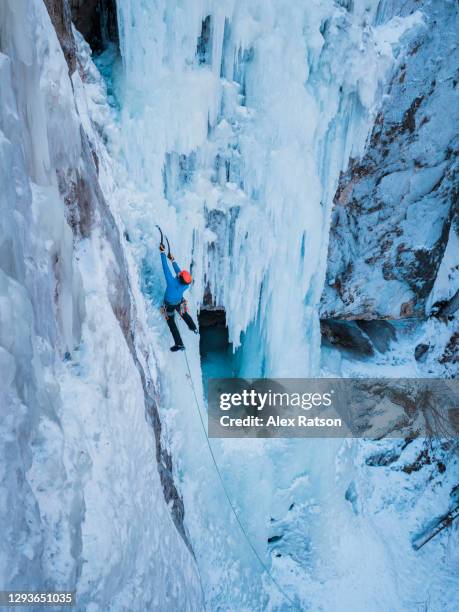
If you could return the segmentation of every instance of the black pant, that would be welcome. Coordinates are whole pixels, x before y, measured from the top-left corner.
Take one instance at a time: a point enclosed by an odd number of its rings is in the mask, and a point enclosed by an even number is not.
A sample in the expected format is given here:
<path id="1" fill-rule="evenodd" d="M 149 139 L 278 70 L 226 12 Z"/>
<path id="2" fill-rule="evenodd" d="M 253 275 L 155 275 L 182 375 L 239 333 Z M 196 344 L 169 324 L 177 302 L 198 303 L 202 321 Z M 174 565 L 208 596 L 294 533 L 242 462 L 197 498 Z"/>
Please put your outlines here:
<path id="1" fill-rule="evenodd" d="M 165 303 L 167 319 L 166 320 L 173 337 L 175 344 L 179 346 L 183 346 L 183 342 L 176 324 L 175 319 L 175 310 L 180 314 L 181 307 L 181 303 L 177 304 L 169 304 Z M 196 326 L 192 318 L 186 310 L 181 316 L 191 331 L 196 331 Z"/>

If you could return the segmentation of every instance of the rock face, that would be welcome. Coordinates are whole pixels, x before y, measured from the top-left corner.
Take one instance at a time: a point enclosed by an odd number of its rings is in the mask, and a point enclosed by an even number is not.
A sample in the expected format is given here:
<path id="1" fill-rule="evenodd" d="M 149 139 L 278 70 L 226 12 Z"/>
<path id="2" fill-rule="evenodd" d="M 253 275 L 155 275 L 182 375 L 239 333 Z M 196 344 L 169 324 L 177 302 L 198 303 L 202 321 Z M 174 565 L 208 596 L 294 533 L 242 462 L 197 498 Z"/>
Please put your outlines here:
<path id="1" fill-rule="evenodd" d="M 457 2 L 411 2 L 411 9 L 423 8 L 426 24 L 403 53 L 378 114 L 363 157 L 351 160 L 348 170 L 341 175 L 331 222 L 327 275 L 321 303 L 321 319 L 394 319 L 425 316 L 427 297 L 431 291 L 445 250 L 452 221 L 457 211 L 457 189 L 455 185 L 457 174 L 457 143 L 456 127 L 458 119 L 457 80 L 454 71 L 459 55 L 456 36 L 458 9 Z"/>
<path id="2" fill-rule="evenodd" d="M 74 37 L 72 31 L 72 16 L 68 0 L 44 0 L 45 7 L 46 6 L 60 43 L 66 60 L 69 67 L 69 74 L 73 73 L 76 67 L 76 47 Z"/>
<path id="3" fill-rule="evenodd" d="M 70 0 L 72 19 L 75 26 L 85 39 L 90 44 L 93 51 L 98 51 L 104 47 L 108 40 L 118 42 L 118 34 L 116 4 L 115 0 Z"/>
<path id="4" fill-rule="evenodd" d="M 73 21 L 76 27 L 87 41 L 91 41 L 95 21 L 94 17 L 98 9 L 101 0 L 70 0 Z"/>
<path id="5" fill-rule="evenodd" d="M 46 6 L 65 56 L 69 69 L 69 74 L 72 75 L 77 66 L 76 51 L 76 45 L 72 29 L 72 22 L 78 30 L 91 45 L 93 51 L 101 51 L 109 40 L 118 44 L 118 33 L 116 4 L 115 0 L 43 0 Z"/>
<path id="6" fill-rule="evenodd" d="M 391 342 L 396 340 L 396 333 L 394 327 L 386 321 L 382 320 L 353 320 L 349 321 L 343 320 L 326 319 L 321 321 L 321 330 L 322 340 L 325 344 L 329 344 L 336 348 L 348 350 L 352 352 L 355 357 L 368 357 L 374 355 L 376 349 L 379 353 L 384 353 L 390 348 Z"/>
<path id="7" fill-rule="evenodd" d="M 421 343 L 416 346 L 415 351 L 415 358 L 417 361 L 421 361 L 425 359 L 426 354 L 429 349 L 429 345 L 424 343 Z"/>
<path id="8" fill-rule="evenodd" d="M 363 356 L 372 356 L 374 352 L 373 346 L 370 340 L 361 330 L 354 321 L 342 321 L 330 319 L 321 322 L 321 329 L 322 339 L 327 341 L 334 346 L 343 349 L 347 349 Z"/>

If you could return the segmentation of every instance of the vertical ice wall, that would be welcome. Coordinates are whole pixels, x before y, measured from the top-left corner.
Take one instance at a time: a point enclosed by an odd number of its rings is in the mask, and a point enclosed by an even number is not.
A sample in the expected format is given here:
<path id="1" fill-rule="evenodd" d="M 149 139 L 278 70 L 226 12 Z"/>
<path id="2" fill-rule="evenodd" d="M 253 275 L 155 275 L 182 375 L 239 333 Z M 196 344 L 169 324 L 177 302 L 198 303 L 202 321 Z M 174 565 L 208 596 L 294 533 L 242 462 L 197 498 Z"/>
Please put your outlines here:
<path id="1" fill-rule="evenodd" d="M 142 299 L 135 305 L 136 270 L 132 275 L 121 244 L 119 229 L 101 192 L 97 174 L 97 156 L 82 127 L 85 93 L 77 71 L 69 79 L 69 68 L 42 0 L 1 0 L 0 5 L 0 451 L 0 583 L 5 590 L 77 590 L 77 610 L 137 609 L 199 609 L 201 597 L 194 559 L 171 519 L 156 461 L 157 445 L 146 411 L 145 386 L 154 394 L 154 362 L 149 369 L 145 347 L 152 340 L 142 333 Z M 168 466 L 161 466 L 163 476 Z"/>
<path id="2" fill-rule="evenodd" d="M 142 2 L 118 3 L 121 46 L 124 65 L 123 129 L 125 150 L 131 177 L 147 192 L 152 204 L 145 212 L 162 221 L 185 257 L 192 252 L 197 282 L 194 295 L 200 302 L 207 288 L 216 303 L 226 309 L 230 338 L 236 348 L 246 332 L 242 348 L 241 373 L 298 376 L 317 371 L 320 341 L 316 309 L 323 283 L 330 206 L 340 170 L 362 149 L 373 116 L 380 84 L 392 64 L 394 45 L 409 26 L 420 21 L 419 14 L 374 25 L 378 2 L 336 3 L 328 0 L 312 2 L 265 2 L 228 0 L 224 2 Z"/>
<path id="3" fill-rule="evenodd" d="M 325 272 L 329 213 L 339 173 L 362 148 L 380 97 L 380 86 L 394 62 L 398 42 L 409 27 L 422 22 L 419 13 L 405 19 L 391 18 L 396 8 L 385 2 L 384 15 L 377 16 L 378 3 L 362 0 L 354 2 L 249 0 L 137 2 L 117 2 L 124 78 L 118 89 L 121 96 L 122 153 L 126 159 L 130 184 L 125 187 L 122 211 L 132 245 L 148 276 L 150 296 L 159 303 L 161 290 L 155 223 L 160 223 L 171 238 L 175 255 L 184 267 L 192 260 L 195 283 L 191 295 L 195 307 L 208 295 L 225 309 L 231 342 L 240 347 L 240 370 L 243 375 L 300 376 L 317 372 L 320 344 L 317 310 Z M 345 521 L 343 502 L 334 490 L 336 443 L 301 444 L 294 441 L 252 441 L 250 445 L 233 441 L 215 444 L 228 489 L 254 543 L 278 580 L 304 603 L 325 600 L 337 610 L 339 595 L 322 586 L 339 575 L 339 589 L 352 591 L 345 568 L 336 562 L 334 534 L 328 525 Z M 179 463 L 189 523 L 211 605 L 256 609 L 268 605 L 289 608 L 253 558 L 231 516 L 203 444 L 188 379 L 181 360 L 164 358 L 160 380 L 167 391 L 168 417 Z M 363 602 L 387 610 L 398 596 L 390 575 L 381 587 L 368 583 Z M 265 541 L 283 526 L 298 543 L 296 558 L 273 555 Z M 186 339 L 195 385 L 200 378 L 197 346 Z M 362 563 L 354 558 L 351 579 L 360 574 Z M 385 552 L 377 549 L 378 563 L 384 564 Z"/>

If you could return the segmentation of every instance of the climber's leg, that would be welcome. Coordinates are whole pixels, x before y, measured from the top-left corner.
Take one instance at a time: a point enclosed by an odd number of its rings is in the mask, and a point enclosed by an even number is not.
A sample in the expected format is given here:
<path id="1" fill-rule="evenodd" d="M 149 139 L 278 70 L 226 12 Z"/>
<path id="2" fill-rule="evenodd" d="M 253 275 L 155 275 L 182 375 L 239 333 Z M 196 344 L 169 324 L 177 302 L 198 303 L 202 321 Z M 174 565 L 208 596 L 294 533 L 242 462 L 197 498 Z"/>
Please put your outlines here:
<path id="1" fill-rule="evenodd" d="M 176 347 L 183 347 L 183 342 L 176 324 L 175 319 L 174 313 L 174 309 L 167 308 L 167 317 L 166 321 L 173 337 Z"/>
<path id="2" fill-rule="evenodd" d="M 182 300 L 181 304 L 179 309 L 177 309 L 180 314 L 190 330 L 197 334 L 198 332 L 196 325 L 188 312 L 187 308 L 187 304 L 186 300 Z"/>
<path id="3" fill-rule="evenodd" d="M 184 320 L 188 327 L 191 331 L 196 332 L 197 330 L 197 328 L 192 318 L 189 314 L 190 313 L 185 312 L 182 316 L 183 320 Z"/>

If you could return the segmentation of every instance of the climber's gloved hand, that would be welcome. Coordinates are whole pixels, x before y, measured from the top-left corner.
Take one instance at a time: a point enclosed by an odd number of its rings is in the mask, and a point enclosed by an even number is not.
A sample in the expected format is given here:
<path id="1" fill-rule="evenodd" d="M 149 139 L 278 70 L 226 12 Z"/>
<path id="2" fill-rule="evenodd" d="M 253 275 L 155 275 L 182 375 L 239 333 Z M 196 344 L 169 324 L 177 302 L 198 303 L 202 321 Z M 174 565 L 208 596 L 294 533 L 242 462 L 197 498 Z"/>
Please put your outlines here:
<path id="1" fill-rule="evenodd" d="M 174 261 L 174 257 L 170 252 L 168 255 L 168 259 L 172 262 Z"/>
<path id="2" fill-rule="evenodd" d="M 163 253 L 164 253 L 166 249 L 165 250 L 165 245 L 161 243 L 159 247 L 160 252 Z"/>

